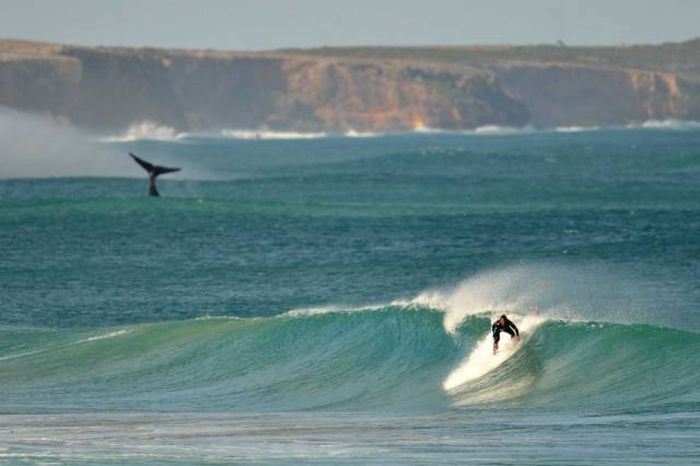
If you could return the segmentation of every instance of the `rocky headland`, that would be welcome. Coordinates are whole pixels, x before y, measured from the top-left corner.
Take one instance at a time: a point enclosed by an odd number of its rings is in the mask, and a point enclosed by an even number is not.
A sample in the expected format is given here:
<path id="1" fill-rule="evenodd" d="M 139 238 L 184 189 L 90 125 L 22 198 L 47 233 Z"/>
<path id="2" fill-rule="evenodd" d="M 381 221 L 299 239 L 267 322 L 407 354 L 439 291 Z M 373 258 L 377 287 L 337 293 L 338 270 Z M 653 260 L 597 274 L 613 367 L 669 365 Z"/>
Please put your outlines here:
<path id="1" fill-rule="evenodd" d="M 357 131 L 388 132 L 432 128 L 459 130 L 491 125 L 515 127 L 601 126 L 634 124 L 656 119 L 700 120 L 700 40 L 674 44 L 616 47 L 514 46 L 466 47 L 359 47 L 281 50 L 266 52 L 236 52 L 140 48 L 84 47 L 0 39 L 0 106 L 44 114 L 94 132 L 112 132 L 144 120 L 186 131 L 214 131 L 230 128 L 336 132 Z"/>

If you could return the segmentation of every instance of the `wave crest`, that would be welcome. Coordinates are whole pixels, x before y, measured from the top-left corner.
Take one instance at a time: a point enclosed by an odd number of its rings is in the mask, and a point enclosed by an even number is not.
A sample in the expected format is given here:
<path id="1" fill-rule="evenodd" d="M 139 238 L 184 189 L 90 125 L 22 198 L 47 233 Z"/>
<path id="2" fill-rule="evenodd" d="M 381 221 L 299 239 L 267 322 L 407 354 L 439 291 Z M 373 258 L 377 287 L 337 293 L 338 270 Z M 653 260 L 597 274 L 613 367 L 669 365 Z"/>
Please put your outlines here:
<path id="1" fill-rule="evenodd" d="M 664 312 L 659 295 L 659 285 L 653 276 L 645 276 L 641 272 L 590 263 L 576 265 L 552 262 L 533 262 L 493 269 L 468 278 L 452 288 L 428 290 L 409 300 L 398 301 L 394 304 L 423 306 L 444 311 L 444 330 L 453 335 L 463 320 L 472 315 L 487 313 L 493 316 L 502 313 L 535 311 L 545 317 L 569 320 L 592 320 L 621 323 L 653 323 L 672 327 L 678 324 L 669 314 Z"/>
<path id="2" fill-rule="evenodd" d="M 173 127 L 161 125 L 154 122 L 146 120 L 130 125 L 124 134 L 102 138 L 101 141 L 106 142 L 130 142 L 140 140 L 173 141 L 180 140 L 187 136 L 187 133 L 178 133 Z"/>
<path id="3" fill-rule="evenodd" d="M 668 118 L 666 119 L 658 119 L 648 120 L 639 125 L 630 125 L 627 127 L 634 128 L 653 129 L 676 130 L 696 130 L 700 129 L 700 122 L 689 120 L 683 120 L 672 118 Z"/>
<path id="4" fill-rule="evenodd" d="M 252 140 L 282 140 L 305 139 L 314 139 L 326 137 L 328 133 L 322 132 L 304 132 L 282 131 L 260 130 L 230 129 L 223 129 L 220 133 L 222 136 L 235 139 Z"/>

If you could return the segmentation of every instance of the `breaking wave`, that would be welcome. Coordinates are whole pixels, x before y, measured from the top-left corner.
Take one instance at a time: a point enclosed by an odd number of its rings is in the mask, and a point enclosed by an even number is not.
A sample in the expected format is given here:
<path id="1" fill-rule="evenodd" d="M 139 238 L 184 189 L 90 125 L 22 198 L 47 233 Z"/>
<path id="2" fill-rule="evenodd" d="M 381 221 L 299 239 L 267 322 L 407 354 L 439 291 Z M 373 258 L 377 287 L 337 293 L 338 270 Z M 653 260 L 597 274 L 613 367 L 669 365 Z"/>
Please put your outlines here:
<path id="1" fill-rule="evenodd" d="M 450 290 L 427 292 L 409 300 L 366 306 L 322 306 L 296 309 L 277 316 L 249 318 L 207 316 L 191 320 L 141 324 L 102 329 L 0 329 L 0 410 L 9 413 L 96 411 L 203 411 L 247 412 L 315 410 L 363 411 L 380 409 L 395 412 L 435 411 L 462 407 L 545 406 L 551 408 L 635 409 L 640 402 L 647 406 L 700 402 L 700 359 L 687 356 L 700 354 L 700 333 L 640 322 L 656 320 L 643 306 L 658 293 L 652 290 L 640 297 L 620 291 L 633 286 L 595 268 L 570 268 L 544 264 L 512 267 L 477 275 Z M 522 339 L 517 345 L 505 334 L 495 357 L 491 350 L 490 322 L 505 311 L 520 328 Z"/>
<path id="2" fill-rule="evenodd" d="M 522 127 L 515 127 L 495 125 L 485 125 L 476 128 L 473 132 L 474 134 L 483 135 L 499 135 L 518 134 L 530 132 L 534 131 L 533 127 L 528 126 Z"/>
<path id="3" fill-rule="evenodd" d="M 497 125 L 484 125 L 468 130 L 452 130 L 429 127 L 419 127 L 414 129 L 413 132 L 417 134 L 435 134 L 458 135 L 477 135 L 482 136 L 497 135 L 510 135 L 531 133 L 537 130 L 531 126 L 518 127 Z"/>
<path id="4" fill-rule="evenodd" d="M 380 137 L 385 135 L 384 133 L 378 132 L 361 131 L 357 131 L 353 129 L 351 129 L 342 134 L 346 137 L 357 138 L 367 138 Z"/>
<path id="5" fill-rule="evenodd" d="M 493 357 L 490 352 L 489 325 L 494 313 L 468 316 L 451 335 L 443 331 L 443 312 L 429 308 L 388 306 L 379 309 L 354 312 L 314 312 L 255 319 L 212 318 L 139 325 L 96 332 L 7 330 L 0 332 L 4 343 L 0 357 L 2 399 L 0 407 L 4 412 L 111 410 L 185 411 L 192 410 L 245 411 L 329 409 L 348 410 L 386 409 L 400 411 L 443 409 L 453 406 L 516 405 L 631 407 L 637 404 L 700 402 L 700 362 L 686 355 L 700 352 L 700 335 L 656 326 L 567 321 L 514 314 L 513 319 L 521 325 L 523 340 L 511 355 Z"/>
<path id="6" fill-rule="evenodd" d="M 694 121 L 674 119 L 662 119 L 660 120 L 648 120 L 639 125 L 630 125 L 627 127 L 634 128 L 654 129 L 675 130 L 696 130 L 700 129 L 700 122 Z"/>
<path id="7" fill-rule="evenodd" d="M 326 137 L 328 133 L 322 132 L 304 132 L 282 131 L 258 130 L 228 129 L 224 129 L 219 133 L 224 137 L 247 140 L 276 140 L 299 139 L 314 139 Z"/>
<path id="8" fill-rule="evenodd" d="M 188 136 L 188 133 L 181 133 L 176 131 L 173 127 L 160 125 L 151 121 L 142 121 L 131 125 L 123 134 L 101 138 L 101 142 L 129 142 L 141 140 L 172 141 L 180 140 Z"/>
<path id="9" fill-rule="evenodd" d="M 223 129 L 216 133 L 205 132 L 199 133 L 178 132 L 173 127 L 161 125 L 151 121 L 143 121 L 131 125 L 124 133 L 100 138 L 100 142 L 130 142 L 142 140 L 169 141 L 181 141 L 188 138 L 205 137 L 220 137 L 241 140 L 304 140 L 334 137 L 363 138 L 372 138 L 402 134 L 401 132 L 389 133 L 366 131 L 359 131 L 352 129 L 340 133 L 317 131 L 308 132 L 286 131 L 275 131 L 264 129 Z M 429 127 L 418 127 L 407 134 L 440 135 L 460 135 L 499 136 L 528 134 L 554 131 L 558 133 L 575 133 L 604 130 L 639 129 L 674 130 L 695 130 L 700 129 L 700 122 L 671 119 L 651 120 L 638 124 L 632 124 L 622 127 L 577 126 L 575 125 L 550 128 L 536 128 L 532 126 L 517 127 L 496 125 L 484 125 L 468 130 L 452 130 Z"/>
<path id="10" fill-rule="evenodd" d="M 595 131 L 601 129 L 600 127 L 596 126 L 562 126 L 560 127 L 556 127 L 555 130 L 556 132 L 565 133 L 575 133 L 591 131 Z"/>

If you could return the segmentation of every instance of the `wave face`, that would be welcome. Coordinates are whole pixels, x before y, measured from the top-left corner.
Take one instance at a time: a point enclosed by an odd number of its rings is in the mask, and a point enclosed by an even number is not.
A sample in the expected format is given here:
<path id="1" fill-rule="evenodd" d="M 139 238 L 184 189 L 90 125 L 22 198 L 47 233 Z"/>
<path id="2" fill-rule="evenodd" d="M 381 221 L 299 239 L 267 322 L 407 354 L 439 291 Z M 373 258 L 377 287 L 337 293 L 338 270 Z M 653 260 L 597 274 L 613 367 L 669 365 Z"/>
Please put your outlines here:
<path id="1" fill-rule="evenodd" d="M 301 312 L 269 318 L 240 319 L 216 318 L 137 325 L 99 331 L 73 330 L 56 331 L 4 330 L 1 336 L 0 368 L 1 410 L 10 413 L 111 410 L 260 412 L 294 410 L 392 411 L 406 412 L 442 410 L 450 407 L 533 406 L 570 409 L 595 407 L 620 409 L 700 403 L 700 363 L 687 355 L 700 352 L 700 335 L 654 326 L 541 320 L 535 325 L 524 324 L 522 348 L 489 370 L 445 387 L 443 383 L 469 363 L 487 340 L 491 315 L 468 316 L 452 335 L 444 330 L 444 313 L 426 308 L 389 306 L 372 310 L 341 312 Z"/>
<path id="2" fill-rule="evenodd" d="M 464 406 L 493 402 L 508 406 L 527 404 L 551 408 L 625 410 L 651 409 L 656 405 L 670 405 L 688 403 L 695 406 L 700 400 L 698 362 L 688 362 L 688 354 L 697 354 L 700 349 L 700 335 L 648 325 L 628 325 L 587 322 L 576 323 L 557 321 L 549 321 L 535 328 L 521 349 L 496 369 L 476 379 L 452 389 L 455 404 Z"/>

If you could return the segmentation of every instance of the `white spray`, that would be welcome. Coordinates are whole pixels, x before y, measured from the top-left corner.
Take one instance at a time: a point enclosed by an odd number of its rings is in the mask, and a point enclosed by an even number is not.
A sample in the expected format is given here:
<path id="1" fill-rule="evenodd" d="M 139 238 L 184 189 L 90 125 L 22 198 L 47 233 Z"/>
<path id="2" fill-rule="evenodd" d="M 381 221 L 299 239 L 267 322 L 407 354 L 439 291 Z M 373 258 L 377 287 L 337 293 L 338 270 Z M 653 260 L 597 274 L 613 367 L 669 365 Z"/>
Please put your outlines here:
<path id="1" fill-rule="evenodd" d="M 0 108 L 0 178 L 79 176 L 132 176 L 139 173 L 132 161 L 119 152 L 110 150 L 91 140 L 73 127 L 62 124 L 47 116 L 29 114 L 10 109 Z"/>

